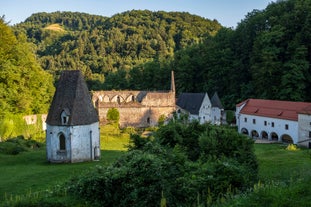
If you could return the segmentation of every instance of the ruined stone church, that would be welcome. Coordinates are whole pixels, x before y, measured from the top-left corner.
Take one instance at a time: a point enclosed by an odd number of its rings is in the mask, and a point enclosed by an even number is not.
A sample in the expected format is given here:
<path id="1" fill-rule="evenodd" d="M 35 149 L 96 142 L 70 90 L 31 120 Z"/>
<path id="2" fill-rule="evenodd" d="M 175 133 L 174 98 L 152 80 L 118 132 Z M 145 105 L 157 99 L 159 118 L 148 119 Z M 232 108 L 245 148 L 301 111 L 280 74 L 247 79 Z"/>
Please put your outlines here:
<path id="1" fill-rule="evenodd" d="M 116 108 L 119 112 L 120 116 L 119 123 L 120 127 L 126 127 L 130 126 L 137 127 L 143 127 L 156 126 L 160 118 L 170 119 L 172 115 L 175 110 L 175 92 L 174 73 L 172 70 L 171 77 L 171 89 L 168 91 L 135 91 L 131 90 L 115 91 L 95 91 L 92 96 L 92 100 L 98 112 L 100 123 L 103 124 L 107 123 L 107 114 L 108 110 L 112 108 Z"/>

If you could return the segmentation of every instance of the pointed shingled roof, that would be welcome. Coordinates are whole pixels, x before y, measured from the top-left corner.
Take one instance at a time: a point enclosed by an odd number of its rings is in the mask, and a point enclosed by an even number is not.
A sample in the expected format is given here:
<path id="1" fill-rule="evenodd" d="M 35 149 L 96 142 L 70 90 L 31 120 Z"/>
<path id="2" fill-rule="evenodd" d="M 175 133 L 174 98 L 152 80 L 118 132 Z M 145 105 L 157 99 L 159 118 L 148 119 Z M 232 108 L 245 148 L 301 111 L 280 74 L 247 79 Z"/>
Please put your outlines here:
<path id="1" fill-rule="evenodd" d="M 206 94 L 207 93 L 181 93 L 178 98 L 176 105 L 183 109 L 187 111 L 191 114 L 199 114 L 199 111 L 203 101 Z"/>
<path id="2" fill-rule="evenodd" d="M 69 115 L 69 119 L 66 125 L 86 125 L 98 122 L 98 116 L 96 111 L 92 103 L 90 94 L 88 90 L 87 86 L 81 73 L 79 70 L 67 70 L 62 72 L 60 79 L 51 104 L 47 118 L 46 123 L 50 125 L 56 125 L 54 126 L 64 125 L 62 122 L 61 117 L 62 111 Z"/>
<path id="3" fill-rule="evenodd" d="M 211 99 L 211 101 L 212 107 L 216 107 L 220 109 L 224 109 L 222 105 L 219 97 L 217 92 L 216 91 Z"/>

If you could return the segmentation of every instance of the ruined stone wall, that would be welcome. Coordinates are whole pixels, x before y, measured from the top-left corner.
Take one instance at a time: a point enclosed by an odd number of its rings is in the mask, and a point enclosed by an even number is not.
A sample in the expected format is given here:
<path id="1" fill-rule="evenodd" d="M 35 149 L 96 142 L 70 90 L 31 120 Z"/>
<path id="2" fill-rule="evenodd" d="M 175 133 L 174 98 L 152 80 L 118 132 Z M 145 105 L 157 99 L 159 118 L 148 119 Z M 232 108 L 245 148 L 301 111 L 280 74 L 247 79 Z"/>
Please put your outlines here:
<path id="1" fill-rule="evenodd" d="M 175 110 L 175 92 L 157 92 L 135 91 L 98 91 L 93 93 L 93 102 L 98 111 L 99 118 L 101 124 L 107 124 L 107 113 L 110 108 L 114 108 L 118 109 L 120 116 L 119 124 L 122 127 L 132 126 L 137 127 L 144 127 L 153 126 L 157 125 L 159 119 L 162 114 L 167 118 L 171 117 L 172 114 Z"/>
<path id="2" fill-rule="evenodd" d="M 175 107 L 146 107 L 140 106 L 142 107 L 114 107 L 119 111 L 120 115 L 120 118 L 119 123 L 121 127 L 133 126 L 136 127 L 141 127 L 156 126 L 161 115 L 163 115 L 167 118 L 170 118 L 172 114 L 175 110 Z M 107 122 L 107 113 L 110 108 L 105 107 L 101 107 L 99 110 L 99 115 L 101 124 L 106 124 Z"/>

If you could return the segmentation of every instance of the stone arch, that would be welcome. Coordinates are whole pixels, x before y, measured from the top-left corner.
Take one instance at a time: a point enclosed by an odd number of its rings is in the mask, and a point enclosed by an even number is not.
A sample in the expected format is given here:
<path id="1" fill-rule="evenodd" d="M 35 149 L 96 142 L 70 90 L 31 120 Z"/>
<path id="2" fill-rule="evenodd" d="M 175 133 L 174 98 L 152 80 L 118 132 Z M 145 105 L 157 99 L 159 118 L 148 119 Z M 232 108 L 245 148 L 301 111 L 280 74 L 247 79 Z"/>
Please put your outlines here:
<path id="1" fill-rule="evenodd" d="M 100 94 L 98 97 L 98 101 L 101 102 L 103 101 L 103 98 Z"/>
<path id="2" fill-rule="evenodd" d="M 116 95 L 111 98 L 111 102 L 120 103 L 118 104 L 125 102 L 125 99 L 120 95 Z"/>
<path id="3" fill-rule="evenodd" d="M 270 135 L 272 141 L 278 141 L 279 137 L 277 133 L 274 132 L 273 131 Z"/>
<path id="4" fill-rule="evenodd" d="M 257 131 L 256 130 L 252 130 L 251 133 L 251 137 L 254 138 L 259 138 L 259 135 Z"/>
<path id="5" fill-rule="evenodd" d="M 281 136 L 281 138 L 282 142 L 290 144 L 293 144 L 293 140 L 291 136 L 287 134 L 285 134 Z"/>
<path id="6" fill-rule="evenodd" d="M 247 129 L 246 128 L 242 128 L 241 131 L 242 134 L 249 135 L 249 133 Z"/>
<path id="7" fill-rule="evenodd" d="M 58 136 L 59 142 L 59 150 L 61 151 L 65 151 L 66 149 L 66 137 L 65 136 L 61 131 Z"/>
<path id="8" fill-rule="evenodd" d="M 102 102 L 109 103 L 110 101 L 110 99 L 108 95 L 104 95 L 102 99 L 104 101 Z"/>
<path id="9" fill-rule="evenodd" d="M 126 103 L 133 102 L 135 101 L 135 96 L 132 94 L 130 94 L 125 100 Z"/>
<path id="10" fill-rule="evenodd" d="M 262 131 L 261 134 L 261 138 L 263 139 L 267 139 L 268 141 L 269 136 L 267 132 L 266 131 Z"/>

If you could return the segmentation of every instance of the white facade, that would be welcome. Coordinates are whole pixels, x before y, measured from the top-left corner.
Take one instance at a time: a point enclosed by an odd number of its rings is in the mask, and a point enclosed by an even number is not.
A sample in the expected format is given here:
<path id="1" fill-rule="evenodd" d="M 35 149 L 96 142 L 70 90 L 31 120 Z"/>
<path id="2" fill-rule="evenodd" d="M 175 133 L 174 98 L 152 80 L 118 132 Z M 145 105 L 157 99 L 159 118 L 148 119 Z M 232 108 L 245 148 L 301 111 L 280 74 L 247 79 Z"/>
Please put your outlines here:
<path id="1" fill-rule="evenodd" d="M 255 99 L 248 99 L 236 105 L 236 122 L 239 132 L 247 135 L 253 138 L 260 139 L 264 139 L 281 142 L 291 143 L 311 147 L 311 103 L 273 100 Z"/>
<path id="2" fill-rule="evenodd" d="M 278 141 L 286 141 L 289 135 L 295 144 L 298 142 L 298 122 L 289 120 L 280 119 L 265 117 L 251 115 L 243 114 L 239 114 L 237 117 L 237 121 L 238 131 L 249 136 L 253 138 L 257 138 Z"/>
<path id="3" fill-rule="evenodd" d="M 67 126 L 51 126 L 47 124 L 46 136 L 47 154 L 47 158 L 49 162 L 78 162 L 94 160 L 99 159 L 100 155 L 99 130 L 99 123 L 97 122 L 89 125 Z"/>
<path id="4" fill-rule="evenodd" d="M 205 94 L 205 95 L 200 108 L 199 111 L 199 116 L 198 114 L 197 119 L 200 123 L 201 124 L 207 123 L 208 122 L 212 122 L 212 107 L 211 102 L 207 94 Z"/>
<path id="5" fill-rule="evenodd" d="M 307 114 L 298 114 L 298 127 L 299 125 L 298 134 L 299 139 L 298 142 L 299 144 L 309 148 L 311 147 L 309 143 L 311 143 L 310 141 L 311 137 L 311 115 Z"/>
<path id="6" fill-rule="evenodd" d="M 212 107 L 211 112 L 211 123 L 216 125 L 220 125 L 226 123 L 226 114 L 224 110 L 225 109 L 221 109 L 217 107 Z"/>

